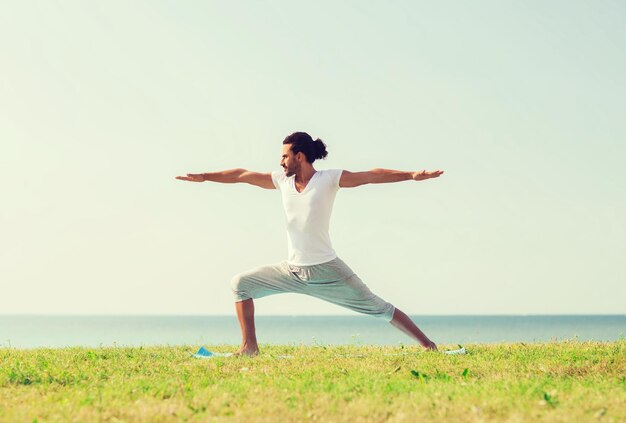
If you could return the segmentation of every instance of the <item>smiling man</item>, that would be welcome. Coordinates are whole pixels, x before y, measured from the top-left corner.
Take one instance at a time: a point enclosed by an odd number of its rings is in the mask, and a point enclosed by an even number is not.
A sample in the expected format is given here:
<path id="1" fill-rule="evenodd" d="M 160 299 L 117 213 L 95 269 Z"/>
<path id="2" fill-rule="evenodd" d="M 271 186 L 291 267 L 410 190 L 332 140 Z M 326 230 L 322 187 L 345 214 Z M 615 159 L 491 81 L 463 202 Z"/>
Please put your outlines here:
<path id="1" fill-rule="evenodd" d="M 282 171 L 260 173 L 239 169 L 181 176 L 176 179 L 195 182 L 248 183 L 262 188 L 280 190 L 287 222 L 288 242 L 288 260 L 276 264 L 264 266 L 237 275 L 231 280 L 236 310 L 242 334 L 242 345 L 237 354 L 255 355 L 259 352 L 254 323 L 254 300 L 269 295 L 289 292 L 310 295 L 355 311 L 385 319 L 429 350 L 437 350 L 436 346 L 414 323 L 405 313 L 374 294 L 348 266 L 338 257 L 331 244 L 329 233 L 330 218 L 335 197 L 339 188 L 350 188 L 372 183 L 388 183 L 409 180 L 417 181 L 439 177 L 444 171 L 432 171 L 406 172 L 394 170 L 378 169 L 362 172 L 351 172 L 339 169 L 317 170 L 312 166 L 314 162 L 327 156 L 326 146 L 320 139 L 314 140 L 306 132 L 295 132 L 284 139 L 281 161 Z"/>

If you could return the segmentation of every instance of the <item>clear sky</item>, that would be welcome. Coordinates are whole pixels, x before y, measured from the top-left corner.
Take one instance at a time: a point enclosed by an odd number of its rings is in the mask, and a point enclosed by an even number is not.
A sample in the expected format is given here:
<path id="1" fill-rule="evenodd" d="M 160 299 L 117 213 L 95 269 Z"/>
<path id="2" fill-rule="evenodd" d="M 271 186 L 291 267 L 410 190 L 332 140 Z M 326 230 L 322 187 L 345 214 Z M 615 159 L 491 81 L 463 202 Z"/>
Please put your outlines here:
<path id="1" fill-rule="evenodd" d="M 360 171 L 379 167 L 404 170 L 443 169 L 446 174 L 435 180 L 366 186 L 338 191 L 330 233 L 336 250 L 373 291 L 410 314 L 513 314 L 626 313 L 626 4 L 620 1 L 472 1 L 315 1 L 113 1 L 80 1 L 13 1 L 0 4 L 0 313 L 195 314 L 234 314 L 229 282 L 233 274 L 286 258 L 286 235 L 279 192 L 245 185 L 197 184 L 175 180 L 176 175 L 241 167 L 258 171 L 278 170 L 282 139 L 293 131 L 306 131 L 328 143 L 329 157 L 315 166 Z M 344 314 L 352 313 L 315 299 L 290 294 L 258 300 L 258 314 Z"/>

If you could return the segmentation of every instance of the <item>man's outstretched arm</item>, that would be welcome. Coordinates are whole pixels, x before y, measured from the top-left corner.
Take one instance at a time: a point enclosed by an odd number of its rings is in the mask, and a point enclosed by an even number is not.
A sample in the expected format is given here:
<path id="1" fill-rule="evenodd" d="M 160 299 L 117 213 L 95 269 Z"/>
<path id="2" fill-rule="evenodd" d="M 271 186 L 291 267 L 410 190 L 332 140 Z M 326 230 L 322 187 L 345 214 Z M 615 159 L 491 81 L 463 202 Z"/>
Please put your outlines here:
<path id="1" fill-rule="evenodd" d="M 213 172 L 197 174 L 188 174 L 185 176 L 177 176 L 176 179 L 195 182 L 200 182 L 209 181 L 223 183 L 246 183 L 268 189 L 275 189 L 275 187 L 272 180 L 271 173 L 266 173 L 252 172 L 245 169 L 232 169 L 219 172 Z"/>
<path id="2" fill-rule="evenodd" d="M 414 172 L 409 172 L 385 169 L 374 169 L 370 171 L 356 172 L 343 171 L 339 183 L 340 187 L 355 187 L 366 184 L 375 183 L 386 183 L 403 181 L 408 180 L 414 180 L 418 181 L 438 177 L 444 172 L 439 170 L 429 172 L 425 170 Z"/>

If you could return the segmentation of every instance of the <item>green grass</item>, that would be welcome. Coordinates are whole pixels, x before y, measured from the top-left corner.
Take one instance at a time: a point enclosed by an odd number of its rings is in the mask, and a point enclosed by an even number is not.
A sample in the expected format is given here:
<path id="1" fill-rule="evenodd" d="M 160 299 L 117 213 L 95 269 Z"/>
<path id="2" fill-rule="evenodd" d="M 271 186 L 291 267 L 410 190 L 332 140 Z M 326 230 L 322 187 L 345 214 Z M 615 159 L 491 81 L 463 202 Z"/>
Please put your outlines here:
<path id="1" fill-rule="evenodd" d="M 254 358 L 233 357 L 202 360 L 189 357 L 198 347 L 82 348 L 23 350 L 0 348 L 0 422 L 97 421 L 265 421 L 269 422 L 302 421 L 407 421 L 514 422 L 537 421 L 626 422 L 626 340 L 608 343 L 564 342 L 536 344 L 466 345 L 468 355 L 452 356 L 422 351 L 419 347 L 315 346 L 263 346 L 261 356 Z M 212 346 L 216 351 L 232 351 L 234 347 Z M 278 358 L 289 354 L 293 358 Z"/>

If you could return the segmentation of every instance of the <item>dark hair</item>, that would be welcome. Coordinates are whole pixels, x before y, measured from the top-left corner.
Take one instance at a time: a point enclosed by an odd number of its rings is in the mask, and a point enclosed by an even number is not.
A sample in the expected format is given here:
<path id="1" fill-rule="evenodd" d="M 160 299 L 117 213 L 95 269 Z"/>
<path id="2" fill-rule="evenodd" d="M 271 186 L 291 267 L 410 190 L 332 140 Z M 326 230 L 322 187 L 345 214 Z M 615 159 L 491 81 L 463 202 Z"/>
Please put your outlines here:
<path id="1" fill-rule="evenodd" d="M 314 141 L 310 135 L 304 132 L 295 132 L 285 138 L 282 144 L 291 144 L 290 150 L 295 154 L 301 152 L 305 155 L 308 162 L 312 164 L 317 159 L 324 159 L 329 154 L 326 150 L 326 145 L 319 138 Z"/>

